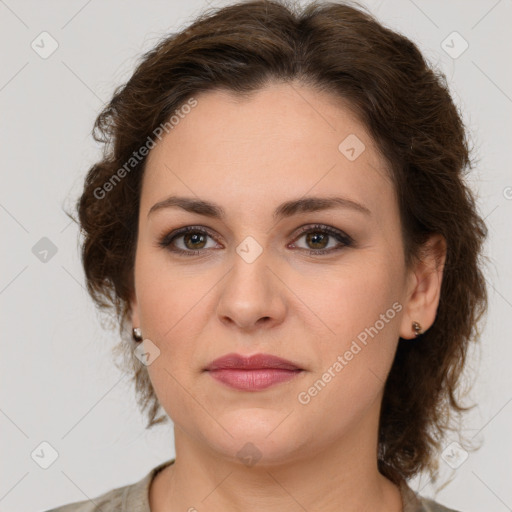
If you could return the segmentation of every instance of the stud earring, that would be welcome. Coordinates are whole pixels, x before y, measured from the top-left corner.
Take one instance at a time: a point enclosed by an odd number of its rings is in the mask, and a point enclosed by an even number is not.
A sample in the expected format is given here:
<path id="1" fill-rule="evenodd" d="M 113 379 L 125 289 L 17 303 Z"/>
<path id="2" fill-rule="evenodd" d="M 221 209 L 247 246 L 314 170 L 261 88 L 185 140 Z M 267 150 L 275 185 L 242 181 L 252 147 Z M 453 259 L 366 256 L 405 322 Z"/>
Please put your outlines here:
<path id="1" fill-rule="evenodd" d="M 412 323 L 412 327 L 414 331 L 416 337 L 420 336 L 422 333 L 421 325 L 418 322 L 414 321 Z"/>
<path id="2" fill-rule="evenodd" d="M 141 331 L 141 329 L 137 327 L 132 329 L 132 336 L 135 342 L 141 342 L 143 339 Z"/>

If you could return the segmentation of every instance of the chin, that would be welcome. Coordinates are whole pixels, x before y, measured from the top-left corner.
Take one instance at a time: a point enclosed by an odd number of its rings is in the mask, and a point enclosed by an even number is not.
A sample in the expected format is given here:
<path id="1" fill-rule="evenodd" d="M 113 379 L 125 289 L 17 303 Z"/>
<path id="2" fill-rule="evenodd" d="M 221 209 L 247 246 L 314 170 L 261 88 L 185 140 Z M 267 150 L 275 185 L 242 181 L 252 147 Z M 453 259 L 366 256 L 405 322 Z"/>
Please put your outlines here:
<path id="1" fill-rule="evenodd" d="M 288 463 L 304 454 L 304 446 L 295 440 L 302 438 L 296 433 L 289 430 L 293 423 L 286 424 L 286 419 L 283 423 L 283 414 L 276 411 L 268 411 L 266 415 L 264 410 L 259 409 L 253 414 L 246 409 L 239 412 L 243 418 L 237 421 L 233 414 L 232 421 L 227 421 L 225 416 L 218 418 L 219 422 L 223 427 L 210 432 L 212 436 L 208 438 L 204 436 L 204 440 L 220 457 L 233 462 L 237 462 L 248 467 L 256 465 L 279 465 Z"/>

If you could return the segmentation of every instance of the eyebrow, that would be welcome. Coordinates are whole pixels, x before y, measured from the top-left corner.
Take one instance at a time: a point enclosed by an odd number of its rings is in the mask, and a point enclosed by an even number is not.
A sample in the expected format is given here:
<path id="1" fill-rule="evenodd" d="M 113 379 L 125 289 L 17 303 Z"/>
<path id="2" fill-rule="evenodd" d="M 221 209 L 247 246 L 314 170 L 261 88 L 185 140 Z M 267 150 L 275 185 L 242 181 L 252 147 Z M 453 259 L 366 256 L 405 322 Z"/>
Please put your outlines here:
<path id="1" fill-rule="evenodd" d="M 292 216 L 299 213 L 314 212 L 330 209 L 339 208 L 344 208 L 349 209 L 371 216 L 371 211 L 363 205 L 350 199 L 343 197 L 318 197 L 310 196 L 284 202 L 275 209 L 273 216 L 275 220 Z M 186 211 L 212 218 L 220 219 L 224 219 L 226 215 L 224 209 L 220 206 L 212 202 L 195 198 L 180 196 L 170 196 L 165 199 L 154 204 L 150 209 L 146 217 L 159 210 L 170 208 L 180 208 Z"/>

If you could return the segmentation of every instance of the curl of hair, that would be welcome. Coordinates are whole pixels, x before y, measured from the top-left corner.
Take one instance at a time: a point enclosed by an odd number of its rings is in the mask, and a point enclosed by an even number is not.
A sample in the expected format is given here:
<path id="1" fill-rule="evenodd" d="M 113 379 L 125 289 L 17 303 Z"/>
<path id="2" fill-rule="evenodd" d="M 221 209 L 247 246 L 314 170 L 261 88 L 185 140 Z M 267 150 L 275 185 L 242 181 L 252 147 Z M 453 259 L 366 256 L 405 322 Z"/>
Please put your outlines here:
<path id="1" fill-rule="evenodd" d="M 379 471 L 394 482 L 427 469 L 434 481 L 437 477 L 437 460 L 442 441 L 451 424 L 452 413 L 466 412 L 456 396 L 470 343 L 480 339 L 478 324 L 487 307 L 487 292 L 481 266 L 481 251 L 488 231 L 476 208 L 475 198 L 464 181 L 465 174 L 472 166 L 466 132 L 458 110 L 452 101 L 444 75 L 429 66 L 413 42 L 382 25 L 362 7 L 337 3 L 312 3 L 301 9 L 284 2 L 257 0 L 203 12 L 185 31 L 162 38 L 152 50 L 144 54 L 131 78 L 114 92 L 112 99 L 95 120 L 93 137 L 104 144 L 103 158 L 89 169 L 76 206 L 83 239 L 80 251 L 89 293 L 100 311 L 114 313 L 122 341 L 114 350 L 125 357 L 122 367 L 134 376 L 137 400 L 142 412 L 148 410 L 148 428 L 169 418 L 155 418 L 161 408 L 144 365 L 133 354 L 129 302 L 134 286 L 133 275 L 141 184 L 146 158 L 139 160 L 121 180 L 111 180 L 146 142 L 157 127 L 168 121 L 175 111 L 195 94 L 220 88 L 245 97 L 272 82 L 300 83 L 324 91 L 348 104 L 368 130 L 389 167 L 399 202 L 405 260 L 408 267 L 421 256 L 421 248 L 431 233 L 442 233 L 448 245 L 439 306 L 434 324 L 416 340 L 401 340 L 384 390 L 378 436 Z M 97 197 L 107 182 L 113 183 L 104 197 Z"/>

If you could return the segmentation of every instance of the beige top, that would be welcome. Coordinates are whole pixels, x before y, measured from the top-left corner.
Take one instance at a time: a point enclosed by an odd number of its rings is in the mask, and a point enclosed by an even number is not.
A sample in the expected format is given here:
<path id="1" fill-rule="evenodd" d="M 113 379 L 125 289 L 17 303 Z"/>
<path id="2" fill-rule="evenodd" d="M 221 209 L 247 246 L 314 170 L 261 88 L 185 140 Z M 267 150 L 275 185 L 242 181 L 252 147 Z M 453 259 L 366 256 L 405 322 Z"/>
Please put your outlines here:
<path id="1" fill-rule="evenodd" d="M 173 463 L 176 459 L 171 459 L 160 464 L 149 471 L 142 479 L 135 483 L 113 489 L 92 499 L 71 503 L 44 512 L 151 512 L 149 504 L 149 490 L 151 482 L 158 472 Z M 406 481 L 401 481 L 400 488 L 403 505 L 403 512 L 460 512 L 445 507 L 436 502 L 418 495 L 409 487 Z"/>

